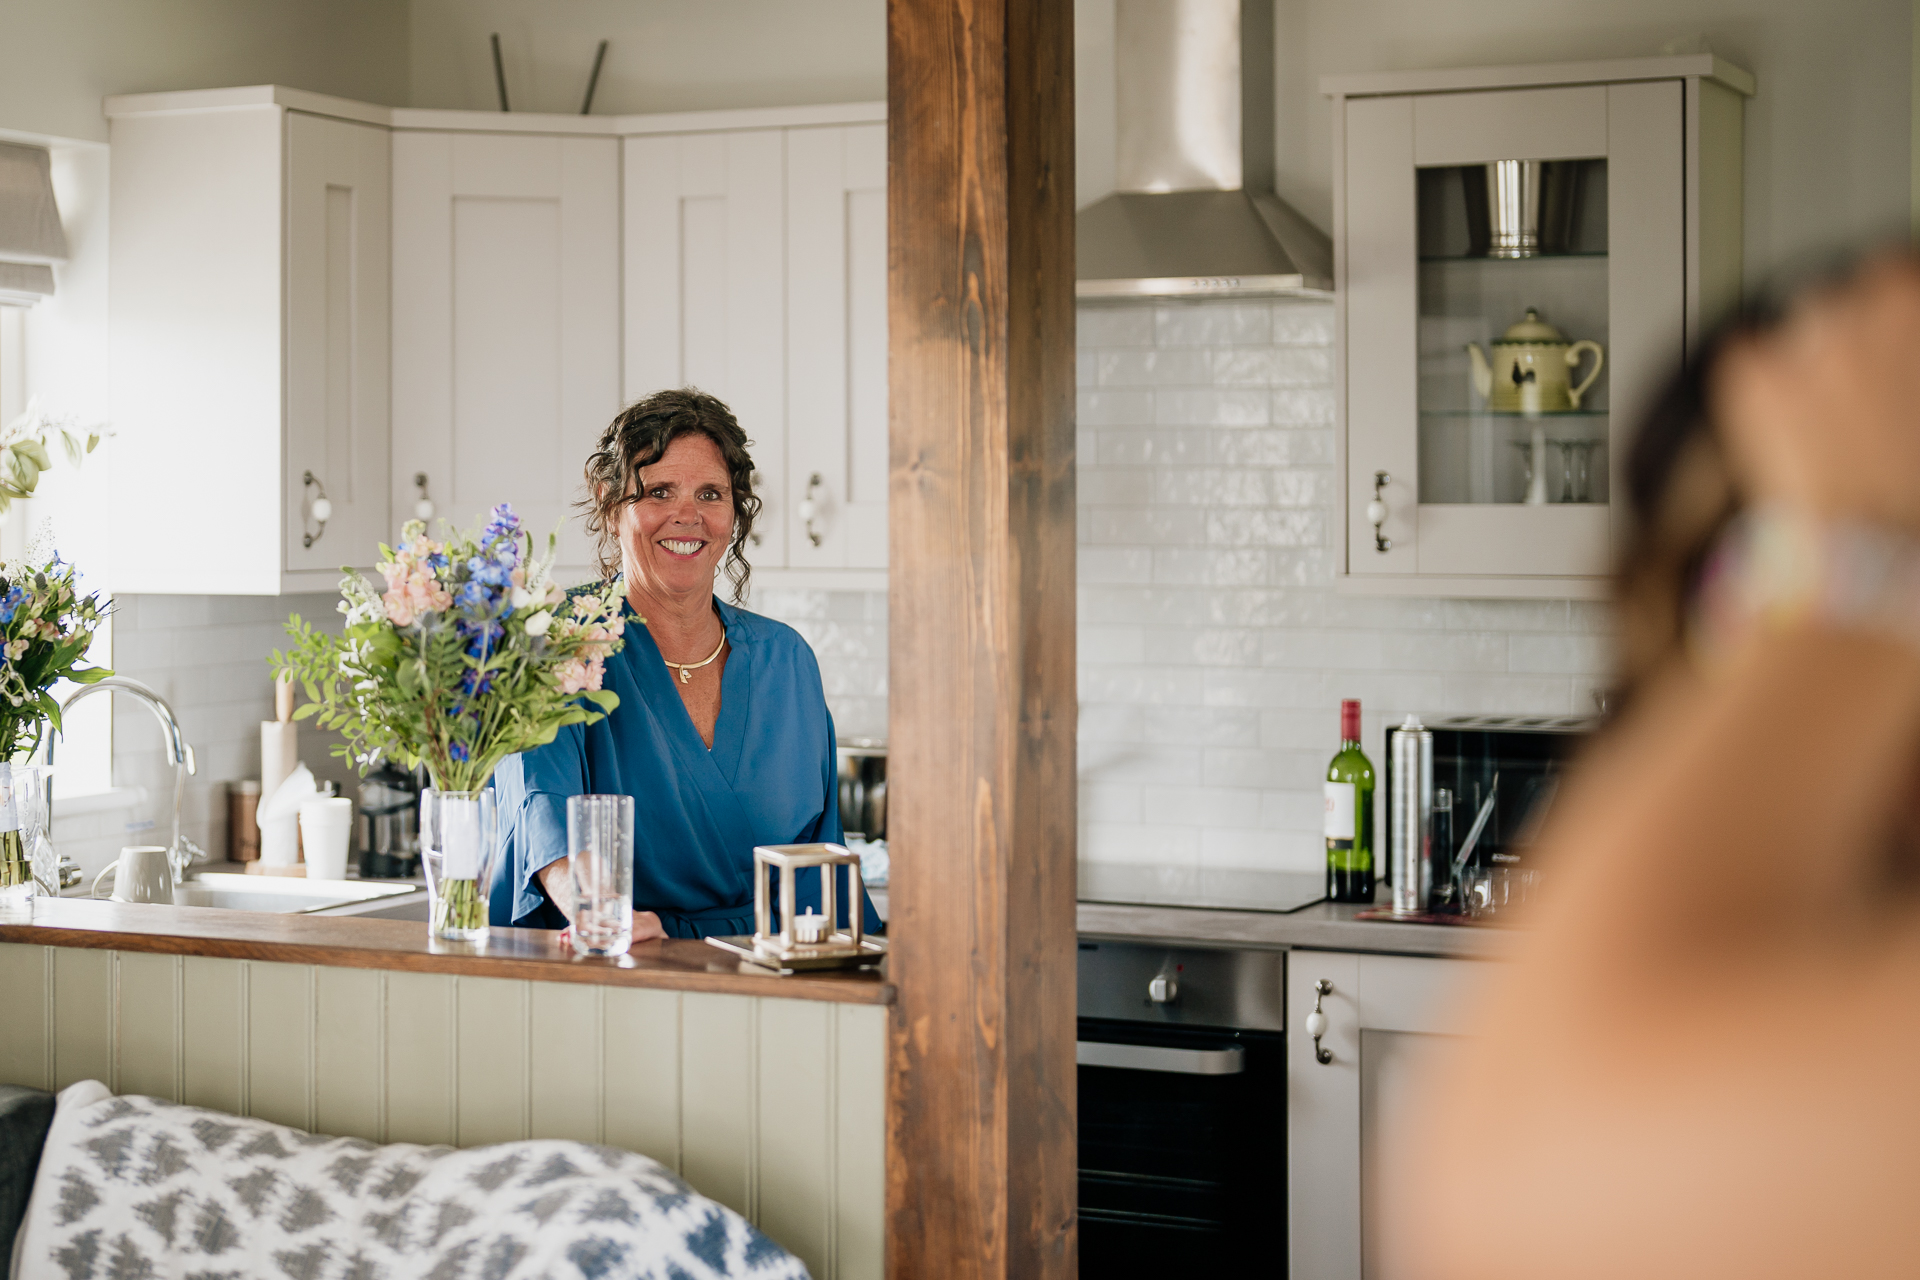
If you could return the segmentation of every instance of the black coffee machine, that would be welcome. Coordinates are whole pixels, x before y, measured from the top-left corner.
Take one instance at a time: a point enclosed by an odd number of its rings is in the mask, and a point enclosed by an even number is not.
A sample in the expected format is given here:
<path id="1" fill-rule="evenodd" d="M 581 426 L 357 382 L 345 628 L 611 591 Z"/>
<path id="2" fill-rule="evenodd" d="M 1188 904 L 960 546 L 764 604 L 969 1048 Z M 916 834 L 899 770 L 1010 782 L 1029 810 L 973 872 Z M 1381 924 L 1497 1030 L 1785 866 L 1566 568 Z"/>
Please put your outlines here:
<path id="1" fill-rule="evenodd" d="M 356 827 L 359 875 L 364 879 L 399 880 L 417 878 L 421 873 L 418 836 L 419 794 L 425 785 L 424 770 L 409 772 L 386 761 L 361 780 Z"/>

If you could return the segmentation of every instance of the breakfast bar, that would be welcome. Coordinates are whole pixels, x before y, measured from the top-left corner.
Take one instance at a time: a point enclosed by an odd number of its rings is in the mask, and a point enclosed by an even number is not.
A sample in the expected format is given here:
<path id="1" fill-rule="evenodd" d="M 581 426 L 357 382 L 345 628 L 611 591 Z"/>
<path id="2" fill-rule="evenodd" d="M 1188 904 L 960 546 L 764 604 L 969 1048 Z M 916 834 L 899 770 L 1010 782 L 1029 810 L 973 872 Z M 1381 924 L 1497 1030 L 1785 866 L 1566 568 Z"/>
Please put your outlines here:
<path id="1" fill-rule="evenodd" d="M 550 931 L 495 928 L 483 945 L 432 942 L 420 923 L 275 915 L 219 909 L 40 899 L 30 922 L 0 923 L 0 1079 L 54 1089 L 96 1078 L 117 1093 L 145 1094 L 334 1135 L 462 1147 L 532 1137 L 573 1138 L 641 1152 L 675 1170 L 698 1190 L 739 1211 L 803 1258 L 816 1277 L 878 1277 L 882 1270 L 885 1022 L 893 988 L 876 972 L 776 975 L 733 960 L 699 940 L 644 942 L 620 959 L 579 958 Z"/>

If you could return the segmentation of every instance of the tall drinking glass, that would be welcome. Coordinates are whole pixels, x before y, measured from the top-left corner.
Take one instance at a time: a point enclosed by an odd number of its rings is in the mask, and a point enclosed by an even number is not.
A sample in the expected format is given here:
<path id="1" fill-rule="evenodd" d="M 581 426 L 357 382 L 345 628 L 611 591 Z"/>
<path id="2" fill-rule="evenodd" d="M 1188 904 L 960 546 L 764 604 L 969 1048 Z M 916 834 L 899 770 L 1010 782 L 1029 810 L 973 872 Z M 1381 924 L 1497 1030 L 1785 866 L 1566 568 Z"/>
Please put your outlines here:
<path id="1" fill-rule="evenodd" d="M 496 798 L 493 790 L 447 791 L 430 788 L 421 792 L 420 843 L 430 899 L 430 937 L 469 942 L 485 941 L 488 931 L 488 893 L 498 843 Z"/>
<path id="2" fill-rule="evenodd" d="M 634 849 L 634 799 L 627 795 L 576 795 L 567 800 L 567 819 L 572 899 L 572 942 L 577 954 L 616 956 L 628 953 L 632 940 Z"/>

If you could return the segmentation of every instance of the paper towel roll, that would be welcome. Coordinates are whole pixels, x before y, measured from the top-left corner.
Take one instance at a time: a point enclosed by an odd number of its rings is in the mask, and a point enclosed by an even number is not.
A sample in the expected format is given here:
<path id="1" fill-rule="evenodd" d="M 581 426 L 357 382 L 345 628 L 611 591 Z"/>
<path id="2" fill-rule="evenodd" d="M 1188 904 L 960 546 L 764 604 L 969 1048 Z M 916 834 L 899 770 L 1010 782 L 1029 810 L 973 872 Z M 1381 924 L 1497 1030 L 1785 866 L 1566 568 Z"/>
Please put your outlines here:
<path id="1" fill-rule="evenodd" d="M 261 722 L 261 785 L 263 798 L 271 798 L 279 786 L 299 765 L 298 742 L 298 724 L 288 721 Z"/>

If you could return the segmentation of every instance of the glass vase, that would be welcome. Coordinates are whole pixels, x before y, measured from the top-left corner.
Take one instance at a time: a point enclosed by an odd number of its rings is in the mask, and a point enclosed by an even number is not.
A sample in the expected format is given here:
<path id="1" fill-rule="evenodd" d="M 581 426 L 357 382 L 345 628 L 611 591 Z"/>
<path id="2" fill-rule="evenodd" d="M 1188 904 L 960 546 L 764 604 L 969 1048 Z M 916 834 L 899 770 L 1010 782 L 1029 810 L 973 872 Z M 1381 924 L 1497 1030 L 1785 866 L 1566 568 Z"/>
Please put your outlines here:
<path id="1" fill-rule="evenodd" d="M 488 933 L 488 894 L 498 847 L 496 794 L 490 789 L 463 791 L 428 788 L 421 793 L 419 833 L 422 863 L 425 870 L 430 902 L 430 937 L 437 939 L 483 943 Z"/>

